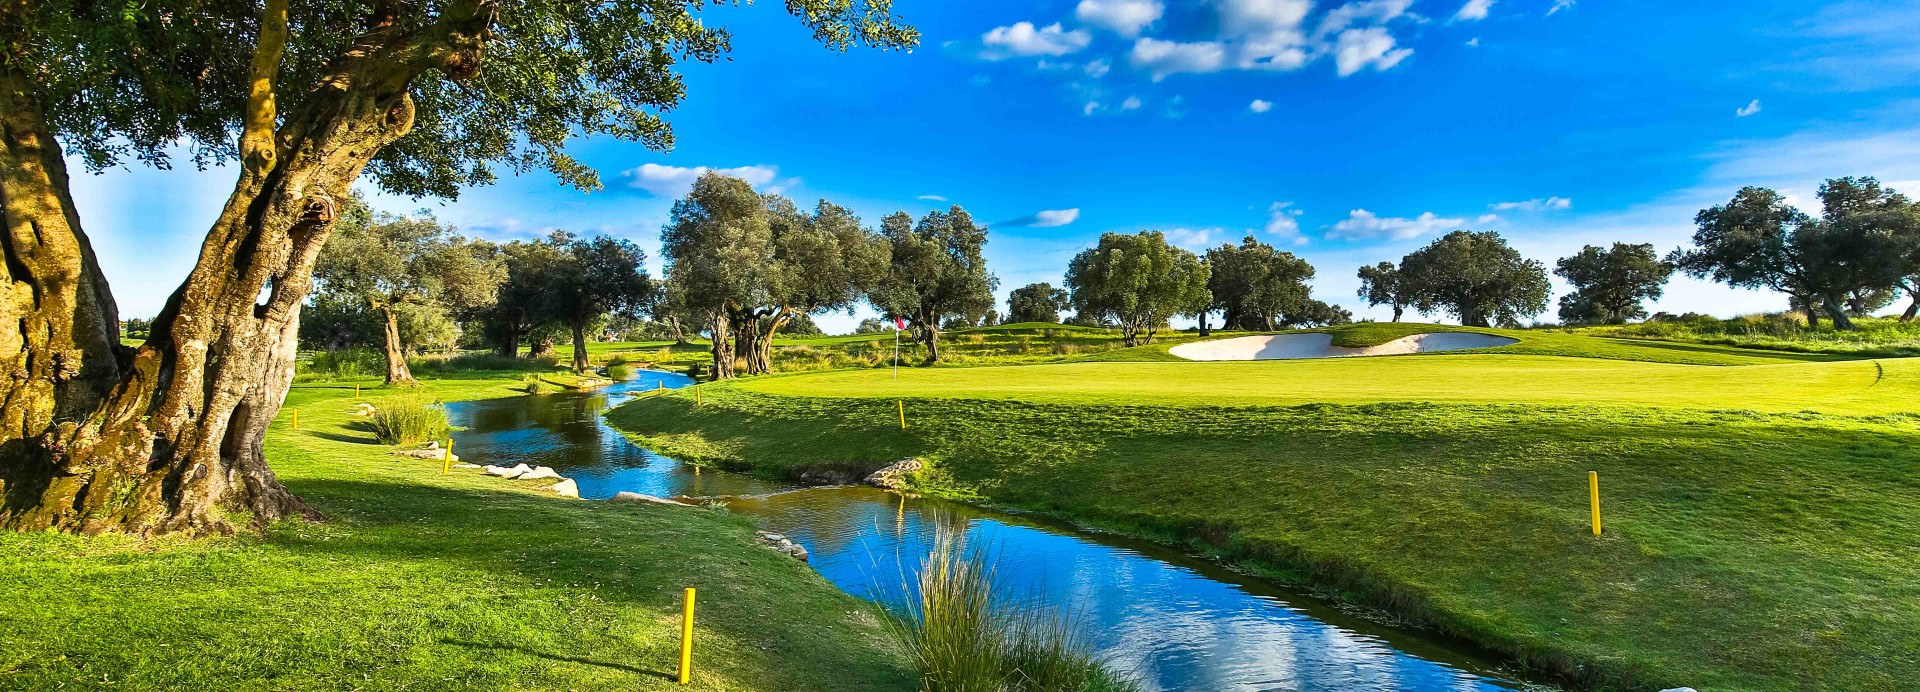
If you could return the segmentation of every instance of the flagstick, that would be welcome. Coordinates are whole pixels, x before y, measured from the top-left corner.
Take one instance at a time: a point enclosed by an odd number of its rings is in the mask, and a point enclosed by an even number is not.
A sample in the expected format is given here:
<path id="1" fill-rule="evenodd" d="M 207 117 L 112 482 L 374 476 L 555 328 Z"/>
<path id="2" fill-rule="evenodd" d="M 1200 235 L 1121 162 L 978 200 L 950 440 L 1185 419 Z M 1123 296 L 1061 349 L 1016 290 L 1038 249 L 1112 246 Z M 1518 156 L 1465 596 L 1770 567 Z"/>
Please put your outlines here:
<path id="1" fill-rule="evenodd" d="M 896 329 L 895 361 L 893 371 L 893 380 L 897 382 L 898 376 L 899 357 L 900 329 Z"/>

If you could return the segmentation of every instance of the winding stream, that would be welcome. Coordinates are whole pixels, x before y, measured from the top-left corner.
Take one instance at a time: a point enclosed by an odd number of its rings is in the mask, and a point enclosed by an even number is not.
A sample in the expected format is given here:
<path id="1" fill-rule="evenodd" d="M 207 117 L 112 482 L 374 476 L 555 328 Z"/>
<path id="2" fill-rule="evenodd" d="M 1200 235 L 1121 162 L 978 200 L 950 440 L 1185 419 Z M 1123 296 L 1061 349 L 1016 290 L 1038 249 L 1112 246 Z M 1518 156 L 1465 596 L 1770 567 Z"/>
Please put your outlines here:
<path id="1" fill-rule="evenodd" d="M 807 547 L 813 568 L 846 591 L 869 598 L 901 593 L 903 578 L 927 552 L 938 526 L 963 526 L 969 544 L 988 546 L 1014 591 L 1065 606 L 1092 634 L 1095 647 L 1115 665 L 1156 690 L 1492 690 L 1521 688 L 1486 658 L 1460 645 L 1350 616 L 1312 596 L 1276 587 L 1163 547 L 1023 516 L 930 499 L 911 499 L 865 487 L 804 488 L 725 472 L 695 472 L 673 460 L 639 448 L 601 420 L 601 411 L 662 384 L 672 389 L 692 383 L 681 375 L 642 370 L 636 379 L 590 394 L 564 394 L 448 404 L 461 454 L 475 463 L 547 465 L 576 480 L 583 498 L 603 499 L 623 490 L 664 497 L 715 498 Z"/>

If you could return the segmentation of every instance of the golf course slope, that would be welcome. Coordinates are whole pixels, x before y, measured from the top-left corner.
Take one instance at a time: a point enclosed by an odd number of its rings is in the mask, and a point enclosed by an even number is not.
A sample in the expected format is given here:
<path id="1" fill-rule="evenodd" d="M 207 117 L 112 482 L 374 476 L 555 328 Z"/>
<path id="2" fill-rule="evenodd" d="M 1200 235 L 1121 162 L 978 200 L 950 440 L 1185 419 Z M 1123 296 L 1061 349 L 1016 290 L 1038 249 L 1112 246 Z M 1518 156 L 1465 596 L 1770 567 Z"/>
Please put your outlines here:
<path id="1" fill-rule="evenodd" d="M 611 412 L 610 420 L 643 444 L 692 462 L 787 476 L 819 465 L 873 467 L 913 455 L 930 461 L 916 489 L 1015 507 L 1194 548 L 1280 581 L 1303 584 L 1408 621 L 1466 637 L 1577 686 L 1602 689 L 1897 690 L 1920 678 L 1920 417 L 1920 361 L 1850 360 L 1713 346 L 1607 339 L 1543 332 L 1471 329 L 1516 340 L 1494 350 L 1400 358 L 1333 358 L 1228 362 L 1085 362 L 1013 367 L 928 368 L 843 370 L 705 385 L 699 406 L 689 391 L 638 401 Z M 1357 325 L 1365 333 L 1325 330 L 1335 345 L 1364 346 L 1449 327 Z M 1600 476 L 1606 533 L 1591 535 L 1586 480 L 1591 470 Z"/>
<path id="2" fill-rule="evenodd" d="M 1280 360 L 1395 355 L 1504 347 L 1519 342 L 1514 338 L 1470 332 L 1436 332 L 1405 336 L 1376 345 L 1361 347 L 1333 346 L 1333 335 L 1326 333 L 1305 333 L 1251 336 L 1194 342 L 1172 346 L 1168 352 L 1183 359 L 1199 361 L 1262 360 Z"/>

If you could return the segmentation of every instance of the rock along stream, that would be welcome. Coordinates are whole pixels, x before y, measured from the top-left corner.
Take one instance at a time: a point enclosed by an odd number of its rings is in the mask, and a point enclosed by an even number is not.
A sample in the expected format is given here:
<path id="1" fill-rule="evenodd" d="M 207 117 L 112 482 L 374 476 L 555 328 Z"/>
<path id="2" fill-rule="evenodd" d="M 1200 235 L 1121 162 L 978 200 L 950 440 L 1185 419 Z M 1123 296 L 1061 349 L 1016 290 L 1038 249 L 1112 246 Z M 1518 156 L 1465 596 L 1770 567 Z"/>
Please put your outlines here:
<path id="1" fill-rule="evenodd" d="M 814 569 L 852 595 L 885 600 L 900 598 L 906 578 L 928 551 L 937 527 L 961 527 L 970 546 L 986 546 L 1015 595 L 1032 595 L 1066 610 L 1089 632 L 1098 651 L 1117 669 L 1133 675 L 1149 690 L 1457 690 L 1519 689 L 1523 686 L 1486 655 L 1423 633 L 1382 626 L 1346 613 L 1313 596 L 1275 586 L 1164 547 L 1030 517 L 931 499 L 912 499 L 866 487 L 808 488 L 713 470 L 697 473 L 676 461 L 637 447 L 601 419 L 604 410 L 661 385 L 675 389 L 692 383 L 678 374 L 642 370 L 635 379 L 589 394 L 559 394 L 448 404 L 460 455 L 474 463 L 546 465 L 577 481 L 583 499 L 605 499 L 623 490 L 658 496 L 717 500 L 804 545 Z"/>

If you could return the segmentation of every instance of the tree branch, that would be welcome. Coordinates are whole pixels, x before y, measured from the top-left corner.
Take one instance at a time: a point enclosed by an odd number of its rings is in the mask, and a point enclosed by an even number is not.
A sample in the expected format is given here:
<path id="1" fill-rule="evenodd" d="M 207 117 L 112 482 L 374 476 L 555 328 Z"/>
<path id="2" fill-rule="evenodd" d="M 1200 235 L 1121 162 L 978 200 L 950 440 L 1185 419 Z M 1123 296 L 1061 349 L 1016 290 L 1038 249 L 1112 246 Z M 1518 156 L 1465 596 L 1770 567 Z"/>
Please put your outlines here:
<path id="1" fill-rule="evenodd" d="M 249 71 L 249 91 L 243 118 L 243 130 L 241 136 L 241 156 L 246 165 L 265 169 L 271 167 L 277 155 L 274 139 L 276 120 L 275 85 L 288 39 L 288 0 L 266 0 L 261 19 L 259 35 Z"/>

